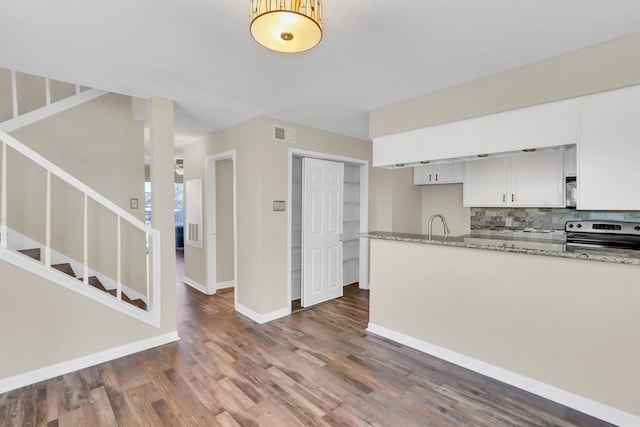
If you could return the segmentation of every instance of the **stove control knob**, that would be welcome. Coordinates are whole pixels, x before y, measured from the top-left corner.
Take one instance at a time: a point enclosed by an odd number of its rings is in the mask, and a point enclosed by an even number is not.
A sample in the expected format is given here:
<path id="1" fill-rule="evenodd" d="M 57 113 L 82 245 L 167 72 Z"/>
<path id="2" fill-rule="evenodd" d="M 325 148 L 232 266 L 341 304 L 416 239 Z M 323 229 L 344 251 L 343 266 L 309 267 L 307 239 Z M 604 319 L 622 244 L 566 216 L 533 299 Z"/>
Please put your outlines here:
<path id="1" fill-rule="evenodd" d="M 577 228 L 581 228 L 582 226 L 579 222 L 576 226 Z"/>
<path id="2" fill-rule="evenodd" d="M 640 225 L 638 225 L 634 227 L 634 230 L 639 231 L 640 231 Z"/>
<path id="3" fill-rule="evenodd" d="M 568 227 L 568 228 L 572 228 L 575 226 L 573 224 L 569 224 Z"/>

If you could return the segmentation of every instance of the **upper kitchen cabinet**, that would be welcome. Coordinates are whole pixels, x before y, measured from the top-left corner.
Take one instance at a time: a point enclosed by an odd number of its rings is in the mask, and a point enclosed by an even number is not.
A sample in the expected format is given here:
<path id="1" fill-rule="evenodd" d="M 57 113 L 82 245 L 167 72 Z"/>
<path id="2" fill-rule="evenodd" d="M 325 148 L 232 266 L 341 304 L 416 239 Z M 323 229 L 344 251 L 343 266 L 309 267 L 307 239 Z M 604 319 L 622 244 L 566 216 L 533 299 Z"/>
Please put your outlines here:
<path id="1" fill-rule="evenodd" d="M 464 162 L 448 162 L 446 163 L 423 165 L 414 167 L 414 185 L 429 185 L 440 184 L 463 183 L 463 178 Z"/>
<path id="2" fill-rule="evenodd" d="M 563 170 L 564 162 L 563 151 L 558 150 L 519 154 L 511 157 L 511 171 L 510 190 L 508 194 L 509 207 L 564 207 L 566 202 L 564 196 L 564 188 L 565 180 Z"/>
<path id="3" fill-rule="evenodd" d="M 475 118 L 431 127 L 425 129 L 424 156 L 423 160 L 430 160 L 449 159 L 470 156 L 480 154 L 482 145 L 481 118 Z"/>
<path id="4" fill-rule="evenodd" d="M 373 157 L 372 164 L 374 167 L 379 166 L 392 166 L 401 164 L 414 163 L 424 160 L 424 151 L 425 129 L 420 129 L 379 137 L 373 138 Z"/>
<path id="5" fill-rule="evenodd" d="M 582 97 L 581 139 L 578 145 L 578 201 L 578 209 L 591 210 L 640 210 L 640 85 Z"/>
<path id="6" fill-rule="evenodd" d="M 507 157 L 493 157 L 468 161 L 464 168 L 463 205 L 470 207 L 565 207 L 564 193 L 563 150 L 553 150 L 548 151 L 524 153 Z"/>
<path id="7" fill-rule="evenodd" d="M 502 157 L 496 157 L 494 158 L 485 158 L 467 161 L 464 168 L 463 205 L 467 207 L 497 207 L 507 206 L 507 186 L 508 158 Z"/>
<path id="8" fill-rule="evenodd" d="M 576 145 L 572 145 L 567 148 L 564 155 L 564 170 L 565 176 L 570 176 L 575 177 L 577 174 L 577 149 Z"/>
<path id="9" fill-rule="evenodd" d="M 579 118 L 579 103 L 577 99 L 570 99 L 556 102 L 552 102 L 491 115 L 483 117 L 482 126 L 482 152 L 487 153 L 494 153 L 514 151 L 525 149 L 575 144 L 578 138 Z"/>

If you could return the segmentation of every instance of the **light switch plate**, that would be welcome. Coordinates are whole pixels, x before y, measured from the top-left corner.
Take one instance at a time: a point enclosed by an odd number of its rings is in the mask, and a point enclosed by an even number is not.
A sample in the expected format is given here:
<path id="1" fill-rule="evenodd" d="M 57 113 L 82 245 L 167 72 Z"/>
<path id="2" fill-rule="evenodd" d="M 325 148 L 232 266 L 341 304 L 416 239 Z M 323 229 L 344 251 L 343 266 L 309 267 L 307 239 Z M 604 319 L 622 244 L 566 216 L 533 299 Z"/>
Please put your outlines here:
<path id="1" fill-rule="evenodd" d="M 273 211 L 285 211 L 285 201 L 275 201 L 274 199 L 273 204 Z"/>

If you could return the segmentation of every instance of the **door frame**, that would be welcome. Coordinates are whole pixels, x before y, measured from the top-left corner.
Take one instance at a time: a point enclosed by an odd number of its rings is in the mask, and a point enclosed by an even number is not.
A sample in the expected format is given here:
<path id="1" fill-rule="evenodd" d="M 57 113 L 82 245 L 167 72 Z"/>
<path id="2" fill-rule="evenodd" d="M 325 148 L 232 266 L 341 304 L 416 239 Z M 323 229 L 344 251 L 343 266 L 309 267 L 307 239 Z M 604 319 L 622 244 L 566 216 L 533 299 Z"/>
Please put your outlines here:
<path id="1" fill-rule="evenodd" d="M 204 238 L 205 242 L 205 270 L 207 294 L 212 295 L 216 293 L 218 288 L 216 273 L 217 273 L 216 256 L 209 256 L 218 252 L 215 243 L 217 239 L 211 239 L 210 231 L 215 229 L 216 213 L 216 169 L 215 165 L 217 161 L 228 159 L 232 160 L 232 179 L 233 215 L 234 271 L 234 289 L 238 287 L 237 232 L 237 204 L 236 183 L 237 179 L 236 166 L 236 150 L 232 150 L 205 157 L 205 222 Z M 234 292 L 234 306 L 237 305 L 237 292 Z"/>
<path id="2" fill-rule="evenodd" d="M 290 315 L 291 312 L 291 237 L 292 211 L 290 202 L 292 199 L 292 164 L 293 156 L 309 157 L 324 160 L 355 164 L 359 165 L 360 169 L 360 232 L 364 233 L 368 231 L 369 201 L 369 160 L 353 158 L 344 156 L 336 155 L 289 147 L 288 152 L 288 182 L 287 186 L 288 190 L 289 209 L 287 209 L 287 296 L 286 306 Z M 369 289 L 369 243 L 368 239 L 360 238 L 359 245 L 359 287 L 362 289 Z"/>

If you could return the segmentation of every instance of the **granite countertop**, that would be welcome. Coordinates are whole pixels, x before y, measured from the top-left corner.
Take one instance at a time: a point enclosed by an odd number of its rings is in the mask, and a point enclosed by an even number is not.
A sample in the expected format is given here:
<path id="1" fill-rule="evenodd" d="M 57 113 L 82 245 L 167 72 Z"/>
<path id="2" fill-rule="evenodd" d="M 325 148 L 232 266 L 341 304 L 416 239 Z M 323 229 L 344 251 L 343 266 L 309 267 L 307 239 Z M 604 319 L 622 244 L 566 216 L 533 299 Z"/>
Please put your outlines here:
<path id="1" fill-rule="evenodd" d="M 534 232 L 480 232 L 462 236 L 433 236 L 430 241 L 427 235 L 418 234 L 372 231 L 372 232 L 360 234 L 359 237 L 374 239 L 447 246 L 460 247 L 547 256 L 624 264 L 640 265 L 640 250 L 632 250 L 601 248 L 586 248 L 566 246 L 563 232 L 540 233 Z"/>

